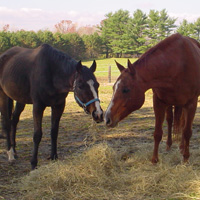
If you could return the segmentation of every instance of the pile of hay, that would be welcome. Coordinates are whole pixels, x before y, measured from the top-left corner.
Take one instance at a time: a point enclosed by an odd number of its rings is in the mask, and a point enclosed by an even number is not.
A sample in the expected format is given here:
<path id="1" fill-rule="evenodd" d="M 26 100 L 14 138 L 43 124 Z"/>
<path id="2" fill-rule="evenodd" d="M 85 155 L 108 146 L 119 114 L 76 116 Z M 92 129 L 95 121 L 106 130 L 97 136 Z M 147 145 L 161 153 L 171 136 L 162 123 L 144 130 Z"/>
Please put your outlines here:
<path id="1" fill-rule="evenodd" d="M 43 166 L 38 169 L 33 171 L 28 175 L 22 178 L 18 188 L 22 194 L 21 199 L 38 200 L 36 199 L 77 200 L 131 200 L 135 199 L 139 200 L 150 199 L 200 199 L 200 152 L 193 152 L 192 161 L 193 164 L 181 164 L 181 157 L 178 150 L 175 149 L 168 154 L 160 152 L 160 162 L 156 165 L 152 165 L 149 160 L 151 153 L 149 144 L 144 144 L 142 150 L 137 152 L 126 159 L 127 160 L 121 159 L 122 155 L 104 143 L 102 144 L 95 145 L 80 155 L 75 156 L 63 162 L 60 161 Z"/>

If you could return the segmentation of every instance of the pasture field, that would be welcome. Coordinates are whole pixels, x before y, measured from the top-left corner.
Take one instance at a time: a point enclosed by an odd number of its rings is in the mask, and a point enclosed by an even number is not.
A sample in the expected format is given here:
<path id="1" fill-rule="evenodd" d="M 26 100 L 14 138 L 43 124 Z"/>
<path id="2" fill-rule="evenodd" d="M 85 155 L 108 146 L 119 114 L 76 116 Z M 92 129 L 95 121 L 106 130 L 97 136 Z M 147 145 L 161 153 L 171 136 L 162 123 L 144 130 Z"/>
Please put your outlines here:
<path id="1" fill-rule="evenodd" d="M 200 199 L 200 105 L 199 103 L 193 126 L 193 135 L 191 139 L 190 150 L 191 155 L 188 163 L 183 163 L 182 158 L 178 146 L 178 142 L 174 139 L 172 147 L 170 151 L 166 151 L 166 146 L 167 126 L 164 122 L 164 135 L 159 150 L 159 163 L 153 166 L 150 160 L 152 155 L 153 149 L 154 116 L 152 104 L 152 90 L 146 92 L 146 98 L 145 103 L 141 109 L 131 114 L 118 125 L 118 127 L 111 129 L 107 129 L 103 123 L 99 124 L 95 124 L 90 116 L 86 115 L 80 107 L 76 104 L 72 93 L 70 93 L 66 100 L 66 107 L 61 119 L 58 140 L 58 151 L 59 161 L 55 162 L 47 160 L 50 152 L 50 107 L 45 110 L 43 122 L 43 137 L 40 145 L 38 158 L 39 160 L 38 169 L 31 171 L 30 161 L 33 145 L 32 140 L 33 130 L 32 105 L 27 105 L 21 116 L 18 126 L 17 137 L 17 146 L 18 158 L 15 163 L 9 164 L 7 158 L 5 147 L 5 140 L 0 140 L 0 200 L 65 200 L 156 200 L 177 200 L 188 199 L 195 200 Z M 112 96 L 112 84 L 106 81 L 107 73 L 102 75 L 100 71 L 106 71 L 106 67 L 112 64 L 114 71 L 118 69 L 114 65 L 114 59 L 109 59 L 105 60 L 97 60 L 97 70 L 96 75 L 100 83 L 99 95 L 101 100 L 101 106 L 105 112 Z M 120 63 L 126 65 L 128 59 L 115 59 Z M 114 72 L 113 81 L 119 74 L 119 72 Z M 92 61 L 84 62 L 88 67 Z M 105 65 L 103 69 L 100 64 Z"/>

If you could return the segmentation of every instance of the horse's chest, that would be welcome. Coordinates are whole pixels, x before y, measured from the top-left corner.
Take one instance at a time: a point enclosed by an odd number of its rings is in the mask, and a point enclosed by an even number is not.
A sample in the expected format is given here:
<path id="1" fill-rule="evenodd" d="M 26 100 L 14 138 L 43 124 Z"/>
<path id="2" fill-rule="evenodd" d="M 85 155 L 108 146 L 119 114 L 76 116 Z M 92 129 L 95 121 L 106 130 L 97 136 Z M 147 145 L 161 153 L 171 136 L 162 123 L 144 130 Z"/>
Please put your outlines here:
<path id="1" fill-rule="evenodd" d="M 49 95 L 41 94 L 41 96 L 40 96 L 43 103 L 47 106 L 52 106 L 61 104 L 65 102 L 65 99 L 67 95 L 67 93 L 63 93 L 59 94 L 60 93 L 56 93 L 53 95 Z"/>

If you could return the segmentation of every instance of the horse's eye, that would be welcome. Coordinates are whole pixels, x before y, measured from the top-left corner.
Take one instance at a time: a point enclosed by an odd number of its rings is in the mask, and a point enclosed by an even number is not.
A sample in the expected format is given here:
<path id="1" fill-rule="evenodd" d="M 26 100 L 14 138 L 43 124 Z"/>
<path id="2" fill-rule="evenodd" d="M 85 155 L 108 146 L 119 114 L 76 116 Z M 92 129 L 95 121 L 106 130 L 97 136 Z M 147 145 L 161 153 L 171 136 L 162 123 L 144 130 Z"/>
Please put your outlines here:
<path id="1" fill-rule="evenodd" d="M 80 89 L 84 89 L 84 85 L 82 84 L 80 85 L 78 85 L 79 90 Z"/>
<path id="2" fill-rule="evenodd" d="M 122 94 L 123 92 L 124 94 L 129 92 L 131 90 L 127 88 L 125 88 L 122 90 Z"/>

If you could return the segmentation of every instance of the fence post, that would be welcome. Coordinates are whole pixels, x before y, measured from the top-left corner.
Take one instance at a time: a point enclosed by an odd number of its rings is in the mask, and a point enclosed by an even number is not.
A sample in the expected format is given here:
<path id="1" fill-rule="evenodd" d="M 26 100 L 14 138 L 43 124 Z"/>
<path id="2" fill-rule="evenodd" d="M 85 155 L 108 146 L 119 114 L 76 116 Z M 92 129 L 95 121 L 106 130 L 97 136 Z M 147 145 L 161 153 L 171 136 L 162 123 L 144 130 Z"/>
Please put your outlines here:
<path id="1" fill-rule="evenodd" d="M 108 82 L 111 83 L 111 66 L 109 66 L 108 69 Z"/>

